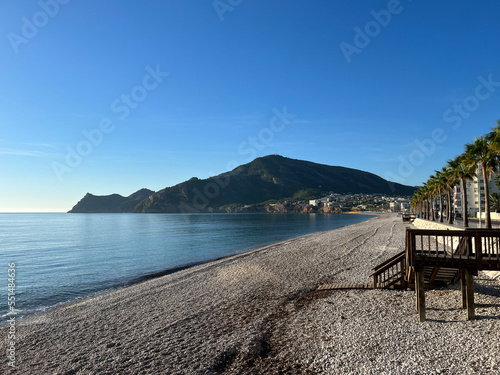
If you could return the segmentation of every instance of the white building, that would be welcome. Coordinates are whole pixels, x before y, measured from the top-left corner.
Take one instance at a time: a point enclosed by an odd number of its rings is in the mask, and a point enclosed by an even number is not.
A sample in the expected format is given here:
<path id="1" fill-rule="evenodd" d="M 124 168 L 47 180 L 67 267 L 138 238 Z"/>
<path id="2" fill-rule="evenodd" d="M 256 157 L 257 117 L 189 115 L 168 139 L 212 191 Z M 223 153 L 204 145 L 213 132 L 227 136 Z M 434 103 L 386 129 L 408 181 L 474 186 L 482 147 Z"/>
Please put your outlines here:
<path id="1" fill-rule="evenodd" d="M 481 171 L 477 174 L 480 176 L 479 179 L 475 176 L 473 180 L 466 183 L 467 195 L 468 217 L 479 217 L 480 208 L 484 219 L 485 205 L 484 187 L 482 173 Z M 463 204 L 462 199 L 461 186 L 459 185 L 455 187 L 454 200 L 455 212 L 460 212 L 463 216 Z M 500 178 L 500 174 L 494 174 L 488 184 L 490 194 L 495 192 L 500 194 L 500 189 L 496 185 L 496 180 Z M 478 200 L 480 196 L 482 200 Z"/>
<path id="2" fill-rule="evenodd" d="M 404 212 L 408 210 L 410 210 L 410 203 L 409 201 L 405 201 L 400 203 L 400 208 L 402 212 Z"/>
<path id="3" fill-rule="evenodd" d="M 319 199 L 309 200 L 309 205 L 314 206 L 320 206 L 321 204 L 329 206 L 331 206 L 331 204 L 328 204 L 334 200 L 329 196 L 328 197 L 324 197 Z"/>
<path id="4" fill-rule="evenodd" d="M 309 200 L 309 205 L 314 206 L 318 206 L 321 201 L 319 199 L 315 199 L 313 200 Z"/>

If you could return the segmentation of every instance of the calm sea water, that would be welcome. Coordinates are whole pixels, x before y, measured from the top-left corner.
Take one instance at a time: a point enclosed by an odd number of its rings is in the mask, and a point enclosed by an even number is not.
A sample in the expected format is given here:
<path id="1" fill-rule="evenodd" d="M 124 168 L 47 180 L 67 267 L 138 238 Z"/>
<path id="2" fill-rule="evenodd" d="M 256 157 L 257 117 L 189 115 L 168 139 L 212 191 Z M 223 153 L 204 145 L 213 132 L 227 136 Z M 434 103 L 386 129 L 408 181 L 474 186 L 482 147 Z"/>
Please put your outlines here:
<path id="1" fill-rule="evenodd" d="M 9 263 L 15 262 L 16 307 L 22 310 L 21 315 L 103 291 L 140 281 L 152 274 L 237 253 L 287 239 L 311 233 L 333 229 L 367 220 L 371 215 L 269 214 L 0 214 L 0 274 L 5 286 L 0 285 L 0 323 L 6 320 Z"/>

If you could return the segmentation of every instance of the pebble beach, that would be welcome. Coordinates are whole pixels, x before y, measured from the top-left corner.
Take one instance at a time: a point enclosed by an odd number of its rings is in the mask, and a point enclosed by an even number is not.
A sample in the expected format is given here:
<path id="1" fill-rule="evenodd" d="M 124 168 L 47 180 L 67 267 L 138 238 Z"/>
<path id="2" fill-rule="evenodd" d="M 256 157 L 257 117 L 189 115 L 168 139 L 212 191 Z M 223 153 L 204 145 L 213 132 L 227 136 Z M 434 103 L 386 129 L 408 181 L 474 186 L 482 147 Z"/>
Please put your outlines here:
<path id="1" fill-rule="evenodd" d="M 373 267 L 404 249 L 406 224 L 397 215 L 387 214 L 353 225 L 330 231 L 304 236 L 237 255 L 195 266 L 169 275 L 29 316 L 16 324 L 16 368 L 7 367 L 7 358 L 3 362 L 2 373 L 39 374 L 500 374 L 500 283 L 481 273 L 474 280 L 477 320 L 466 321 L 466 311 L 461 309 L 460 284 L 426 292 L 427 322 L 418 323 L 414 291 L 374 290 L 317 290 L 322 284 L 341 283 L 367 283 Z M 0 351 L 5 354 L 8 348 L 8 326 L 0 327 Z"/>

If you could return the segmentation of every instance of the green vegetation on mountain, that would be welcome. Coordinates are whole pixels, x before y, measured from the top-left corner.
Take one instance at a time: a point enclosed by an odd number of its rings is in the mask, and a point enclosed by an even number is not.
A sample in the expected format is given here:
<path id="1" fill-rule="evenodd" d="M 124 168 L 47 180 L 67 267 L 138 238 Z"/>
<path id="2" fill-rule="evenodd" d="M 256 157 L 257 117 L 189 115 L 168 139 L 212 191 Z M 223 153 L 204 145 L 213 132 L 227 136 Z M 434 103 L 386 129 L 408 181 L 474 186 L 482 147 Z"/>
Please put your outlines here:
<path id="1" fill-rule="evenodd" d="M 415 192 L 416 188 L 386 181 L 375 174 L 349 168 L 318 164 L 306 161 L 296 160 L 275 155 L 258 158 L 249 163 L 238 167 L 231 171 L 203 180 L 194 177 L 184 182 L 149 195 L 136 205 L 130 212 L 147 213 L 208 212 L 234 211 L 240 207 L 260 205 L 265 202 L 274 202 L 282 200 L 307 201 L 329 192 L 344 194 L 348 193 L 381 194 L 396 196 L 410 196 Z M 116 200 L 115 195 L 105 197 L 92 197 L 92 213 L 97 209 L 95 198 L 103 198 L 102 202 Z M 85 207 L 87 195 L 71 212 L 81 212 L 74 209 Z M 110 203 L 102 206 L 104 212 L 105 207 L 116 205 Z"/>

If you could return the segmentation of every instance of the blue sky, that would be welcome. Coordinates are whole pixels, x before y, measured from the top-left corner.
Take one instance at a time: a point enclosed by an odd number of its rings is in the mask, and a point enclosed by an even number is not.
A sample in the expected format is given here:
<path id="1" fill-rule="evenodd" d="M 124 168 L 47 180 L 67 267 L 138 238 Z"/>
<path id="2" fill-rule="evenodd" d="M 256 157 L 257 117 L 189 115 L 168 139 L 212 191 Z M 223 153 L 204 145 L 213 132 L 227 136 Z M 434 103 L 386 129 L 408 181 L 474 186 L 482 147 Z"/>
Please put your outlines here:
<path id="1" fill-rule="evenodd" d="M 88 192 L 98 195 L 118 193 L 126 196 L 145 186 L 156 191 L 194 177 L 205 178 L 265 155 L 277 153 L 286 157 L 365 170 L 408 185 L 420 185 L 432 172 L 463 151 L 464 144 L 489 131 L 500 117 L 500 53 L 498 48 L 500 3 L 493 1 L 402 1 L 238 0 L 99 1 L 57 0 L 24 1 L 4 0 L 0 14 L 0 131 L 0 212 L 67 211 Z"/>

